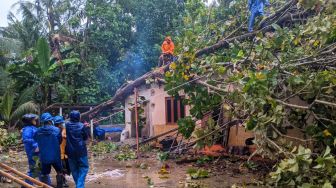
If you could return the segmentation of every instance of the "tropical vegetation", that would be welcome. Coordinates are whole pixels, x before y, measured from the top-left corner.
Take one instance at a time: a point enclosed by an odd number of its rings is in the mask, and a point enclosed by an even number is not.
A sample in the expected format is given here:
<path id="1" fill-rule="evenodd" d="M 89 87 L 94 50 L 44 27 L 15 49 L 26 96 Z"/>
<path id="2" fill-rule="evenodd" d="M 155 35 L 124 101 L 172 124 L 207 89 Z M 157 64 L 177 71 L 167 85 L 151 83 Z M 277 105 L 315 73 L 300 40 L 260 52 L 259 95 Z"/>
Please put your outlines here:
<path id="1" fill-rule="evenodd" d="M 247 33 L 247 22 L 249 14 L 246 0 L 217 0 L 210 4 L 199 0 L 55 0 L 35 0 L 31 2 L 19 1 L 14 5 L 23 16 L 18 19 L 13 12 L 8 15 L 9 25 L 0 29 L 1 36 L 0 55 L 0 115 L 1 127 L 10 130 L 19 125 L 20 116 L 24 113 L 42 111 L 50 105 L 57 103 L 84 104 L 98 104 L 110 98 L 124 84 L 155 68 L 160 54 L 160 46 L 165 36 L 171 35 L 175 44 L 178 61 L 171 63 L 165 75 L 165 88 L 172 95 L 176 95 L 182 89 L 188 97 L 183 102 L 191 107 L 191 115 L 179 121 L 179 131 L 187 138 L 199 138 L 214 132 L 214 136 L 199 139 L 197 146 L 201 147 L 216 142 L 220 137 L 222 124 L 210 118 L 205 129 L 197 129 L 195 122 L 209 112 L 219 109 L 228 116 L 230 120 L 239 120 L 246 129 L 255 133 L 255 143 L 258 147 L 254 155 L 260 155 L 280 161 L 269 176 L 268 184 L 273 186 L 314 187 L 331 187 L 336 185 L 335 176 L 336 132 L 336 60 L 336 6 L 333 0 L 304 0 L 270 0 L 271 6 L 266 8 L 266 14 L 255 22 L 255 32 Z M 134 158 L 134 152 L 125 152 L 115 157 L 120 160 Z M 297 136 L 290 136 L 286 133 L 293 129 L 298 130 Z"/>

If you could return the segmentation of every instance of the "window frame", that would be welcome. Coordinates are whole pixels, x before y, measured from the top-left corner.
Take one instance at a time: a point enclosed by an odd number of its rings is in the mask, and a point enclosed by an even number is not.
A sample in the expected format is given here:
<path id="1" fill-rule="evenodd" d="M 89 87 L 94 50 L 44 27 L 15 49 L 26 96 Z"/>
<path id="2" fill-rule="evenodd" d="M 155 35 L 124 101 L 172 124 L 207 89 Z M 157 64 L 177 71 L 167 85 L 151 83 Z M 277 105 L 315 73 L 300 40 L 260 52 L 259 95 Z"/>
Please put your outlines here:
<path id="1" fill-rule="evenodd" d="M 177 123 L 178 120 L 182 118 L 181 109 L 181 105 L 183 101 L 184 97 L 185 96 L 179 96 L 177 100 L 177 115 L 178 115 L 176 123 L 175 121 L 174 123 L 175 115 L 174 106 L 174 102 L 176 98 L 174 97 L 165 97 L 165 120 L 167 125 L 176 125 Z M 170 100 L 170 112 L 171 116 L 169 121 L 168 119 L 168 112 L 167 101 Z M 184 108 L 184 118 L 186 115 L 186 105 L 182 105 Z"/>

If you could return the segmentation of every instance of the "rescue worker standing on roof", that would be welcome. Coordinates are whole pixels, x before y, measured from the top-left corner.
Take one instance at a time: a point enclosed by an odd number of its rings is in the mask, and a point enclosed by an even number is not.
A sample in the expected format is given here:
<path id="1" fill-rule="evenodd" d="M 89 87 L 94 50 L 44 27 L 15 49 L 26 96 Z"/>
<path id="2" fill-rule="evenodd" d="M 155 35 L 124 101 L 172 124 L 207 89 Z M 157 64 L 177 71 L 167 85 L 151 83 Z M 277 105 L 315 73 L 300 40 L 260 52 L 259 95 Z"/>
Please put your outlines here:
<path id="1" fill-rule="evenodd" d="M 68 161 L 68 158 L 66 154 L 65 155 L 66 139 L 66 135 L 65 122 L 63 117 L 61 116 L 55 116 L 53 119 L 55 126 L 60 129 L 62 137 L 62 141 L 60 146 L 61 156 L 63 171 L 63 187 L 69 187 L 66 180 L 65 175 L 65 174 L 70 175 L 70 169 Z"/>
<path id="2" fill-rule="evenodd" d="M 265 15 L 264 14 L 264 6 L 269 6 L 269 0 L 248 0 L 248 7 L 250 12 L 250 16 L 248 26 L 248 31 L 251 32 L 253 31 L 253 28 L 256 17 Z"/>
<path id="3" fill-rule="evenodd" d="M 69 164 L 73 178 L 77 188 L 85 188 L 85 179 L 89 169 L 88 159 L 87 154 L 86 141 L 88 137 L 87 133 L 86 133 L 84 124 L 80 122 L 80 112 L 76 111 L 72 111 L 70 114 L 70 122 L 66 122 L 66 152 L 68 156 Z"/>
<path id="4" fill-rule="evenodd" d="M 60 148 L 61 138 L 61 134 L 60 130 L 53 125 L 53 116 L 49 113 L 42 113 L 40 121 L 42 126 L 35 132 L 34 138 L 37 142 L 39 146 L 40 153 L 41 169 L 41 181 L 51 186 L 51 181 L 48 180 L 48 177 L 51 171 L 51 167 L 53 167 L 57 173 L 56 178 L 57 183 L 56 188 L 63 188 L 63 179 L 62 170 L 61 157 Z"/>
<path id="5" fill-rule="evenodd" d="M 37 124 L 38 116 L 35 114 L 27 114 L 22 117 L 23 126 L 25 127 L 22 130 L 22 139 L 24 146 L 25 151 L 28 159 L 29 168 L 28 175 L 33 178 L 39 177 L 40 181 L 41 180 L 41 176 L 40 172 L 38 172 L 35 159 L 37 159 L 39 154 L 39 151 L 38 144 L 34 139 L 33 137 L 37 131 Z M 30 181 L 26 180 L 27 183 L 32 184 Z"/>
<path id="6" fill-rule="evenodd" d="M 175 47 L 173 42 L 170 36 L 167 36 L 164 41 L 161 47 L 162 51 L 162 53 L 160 57 L 159 64 L 158 66 L 160 67 L 165 65 L 169 62 L 172 62 L 174 57 L 173 55 L 174 53 L 174 49 Z"/>

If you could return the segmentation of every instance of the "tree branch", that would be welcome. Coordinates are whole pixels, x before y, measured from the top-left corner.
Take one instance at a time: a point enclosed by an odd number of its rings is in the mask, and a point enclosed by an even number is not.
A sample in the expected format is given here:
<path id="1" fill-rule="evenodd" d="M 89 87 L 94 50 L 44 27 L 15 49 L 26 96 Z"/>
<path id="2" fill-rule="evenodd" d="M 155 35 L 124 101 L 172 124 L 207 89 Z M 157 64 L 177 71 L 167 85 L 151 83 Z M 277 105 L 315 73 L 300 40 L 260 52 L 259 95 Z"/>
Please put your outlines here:
<path id="1" fill-rule="evenodd" d="M 326 63 L 322 63 L 324 64 L 328 64 L 334 62 L 333 60 L 336 60 L 336 57 L 328 57 L 330 58 L 326 57 L 328 58 L 319 59 L 311 61 L 303 62 L 302 63 L 290 64 L 283 67 L 282 68 L 294 67 L 306 65 L 309 65 L 317 63 L 324 61 L 329 61 Z"/>
<path id="2" fill-rule="evenodd" d="M 329 106 L 336 107 L 336 103 L 333 103 L 329 102 L 316 99 L 314 102 L 317 103 L 324 104 Z"/>
<path id="3" fill-rule="evenodd" d="M 290 136 L 283 134 L 273 125 L 271 125 L 271 126 L 277 134 L 278 134 L 282 137 L 284 137 L 297 140 L 303 142 L 307 142 L 316 141 L 313 139 L 302 139 L 295 137 Z"/>
<path id="4" fill-rule="evenodd" d="M 283 105 L 293 108 L 295 108 L 307 110 L 309 109 L 309 106 L 304 106 L 298 105 L 287 103 L 281 100 L 277 99 L 275 99 L 276 101 L 277 102 Z"/>
<path id="5" fill-rule="evenodd" d="M 223 89 L 209 84 L 203 81 L 199 80 L 197 80 L 196 83 L 207 87 L 219 92 L 228 92 Z"/>
<path id="6" fill-rule="evenodd" d="M 265 33 L 273 30 L 273 27 L 270 25 L 266 26 L 261 29 L 253 32 L 230 38 L 225 38 L 221 40 L 215 44 L 204 48 L 197 51 L 195 54 L 196 57 L 200 57 L 200 56 L 208 54 L 213 53 L 218 50 L 221 49 L 229 48 L 230 46 L 229 44 L 235 41 L 241 41 L 250 40 L 254 38 L 259 32 Z M 291 21 L 291 23 L 295 23 L 295 20 L 292 19 L 294 19 L 308 16 L 311 12 L 309 11 L 305 11 L 294 14 L 290 14 L 288 13 L 282 17 L 279 18 L 276 22 L 276 24 L 281 26 L 287 21 Z"/>

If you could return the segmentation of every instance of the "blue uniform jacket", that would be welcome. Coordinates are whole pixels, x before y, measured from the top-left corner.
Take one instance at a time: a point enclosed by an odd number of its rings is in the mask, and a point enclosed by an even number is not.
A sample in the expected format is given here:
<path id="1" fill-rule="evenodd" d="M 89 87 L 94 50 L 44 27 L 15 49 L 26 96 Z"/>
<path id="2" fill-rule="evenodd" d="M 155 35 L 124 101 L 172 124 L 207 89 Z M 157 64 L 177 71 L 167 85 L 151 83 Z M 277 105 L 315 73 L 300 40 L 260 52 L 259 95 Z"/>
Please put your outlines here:
<path id="1" fill-rule="evenodd" d="M 264 7 L 265 5 L 269 5 L 269 0 L 248 0 L 248 4 L 249 10 L 253 13 L 257 13 L 261 15 L 263 15 L 264 11 Z"/>
<path id="2" fill-rule="evenodd" d="M 35 132 L 36 134 L 37 129 L 35 126 L 31 125 L 26 125 L 22 130 L 22 140 L 24 145 L 25 151 L 27 155 L 29 165 L 35 165 L 35 161 L 33 159 L 34 156 L 38 156 L 38 152 L 35 152 L 35 151 L 38 147 L 38 146 L 37 142 L 33 139 Z"/>
<path id="3" fill-rule="evenodd" d="M 44 125 L 38 129 L 34 136 L 34 138 L 37 142 L 39 147 L 40 153 L 40 158 L 41 162 L 45 164 L 56 163 L 60 161 L 61 161 L 60 147 L 61 139 L 61 133 L 59 129 L 52 125 Z"/>
<path id="4" fill-rule="evenodd" d="M 71 121 L 66 123 L 66 133 L 67 137 L 66 141 L 66 152 L 67 154 L 70 159 L 78 159 L 78 158 L 87 156 L 87 150 L 85 141 L 87 140 L 88 136 L 85 130 L 85 126 L 80 122 L 75 122 Z"/>

